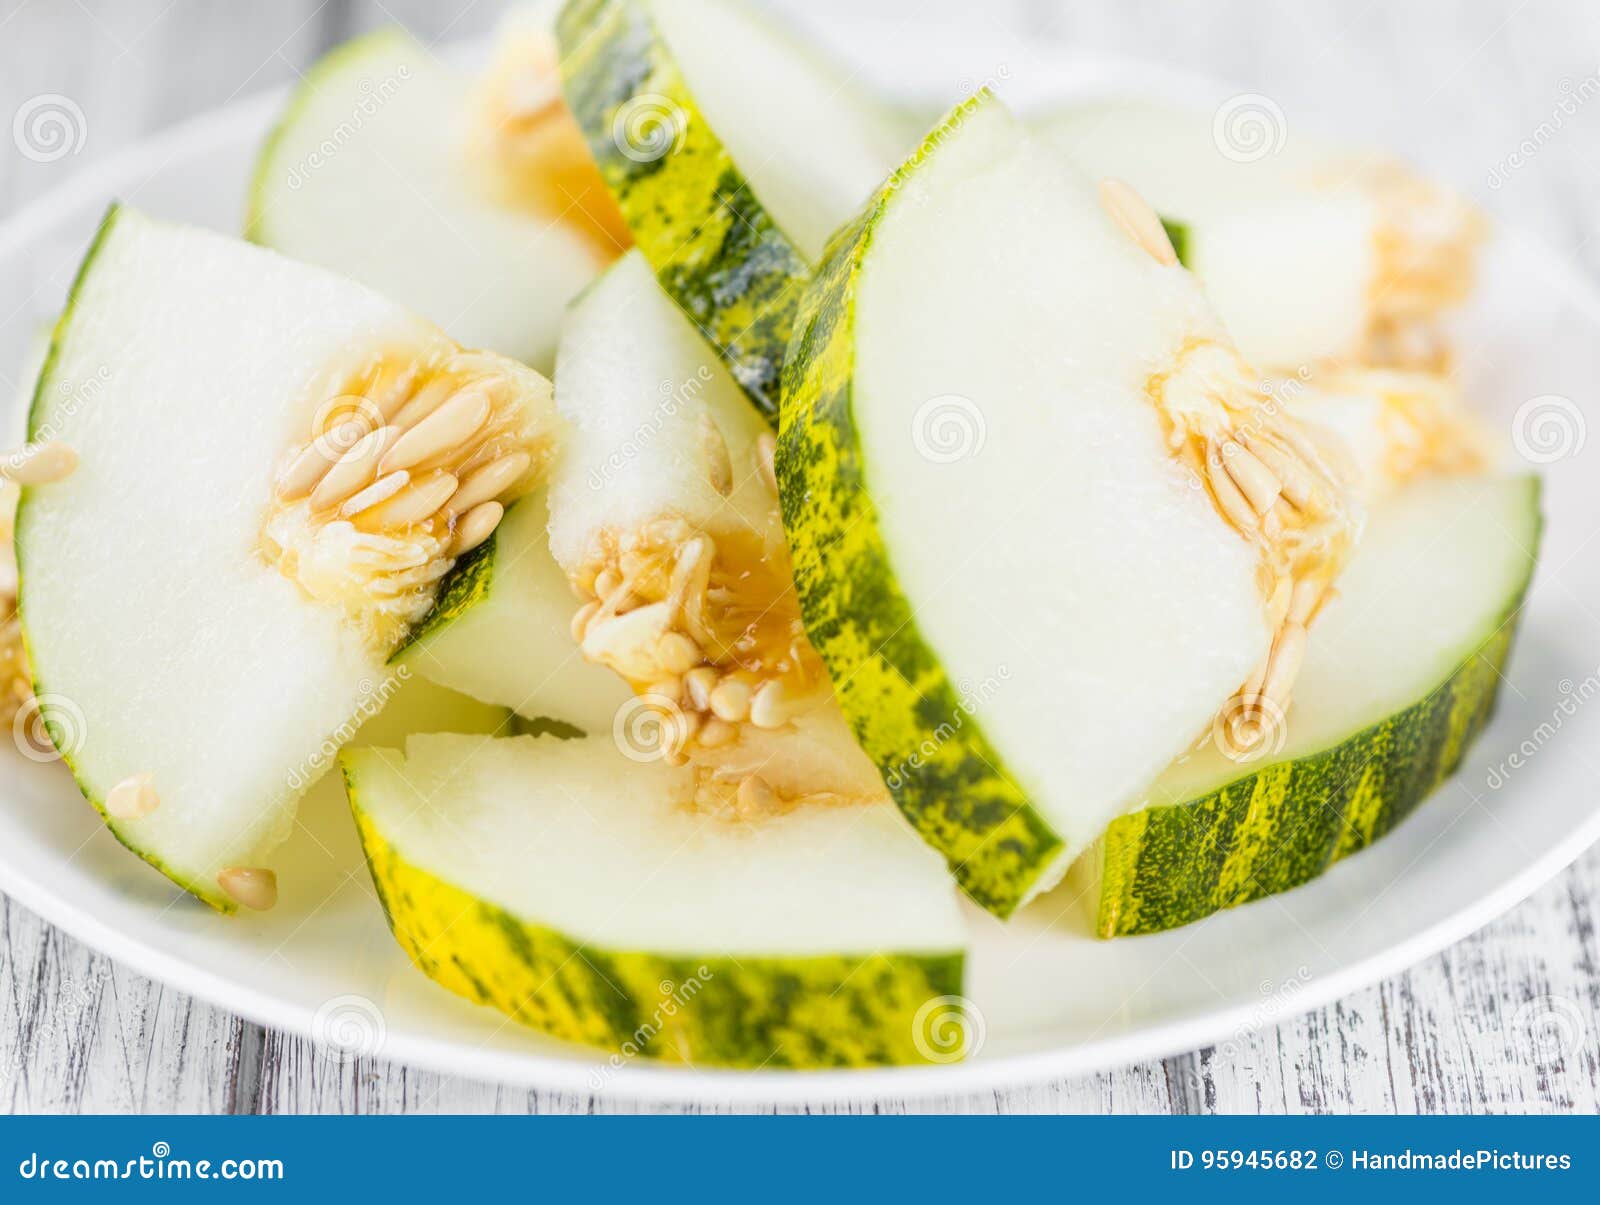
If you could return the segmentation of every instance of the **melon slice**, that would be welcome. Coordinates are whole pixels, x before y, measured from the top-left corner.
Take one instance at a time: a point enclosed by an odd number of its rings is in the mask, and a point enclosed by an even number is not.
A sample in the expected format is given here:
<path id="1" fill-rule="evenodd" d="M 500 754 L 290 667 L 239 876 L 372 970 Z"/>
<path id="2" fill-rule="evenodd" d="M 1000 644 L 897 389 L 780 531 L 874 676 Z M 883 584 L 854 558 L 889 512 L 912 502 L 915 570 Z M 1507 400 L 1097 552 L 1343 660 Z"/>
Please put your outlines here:
<path id="1" fill-rule="evenodd" d="M 1299 379 L 1268 383 L 1268 390 L 1304 421 L 1332 431 L 1348 455 L 1345 464 L 1353 488 L 1370 502 L 1380 501 L 1416 481 L 1438 475 L 1461 475 L 1485 472 L 1506 459 L 1504 439 L 1489 430 L 1481 418 L 1467 408 L 1456 379 L 1429 372 L 1350 368 L 1316 373 L 1309 384 Z"/>
<path id="2" fill-rule="evenodd" d="M 833 231 L 852 214 L 909 149 L 903 119 L 797 38 L 739 0 L 571 0 L 557 22 L 566 97 L 641 249 L 666 289 L 730 366 L 736 378 L 765 413 L 776 416 L 778 373 L 800 290 Z"/>
<path id="3" fill-rule="evenodd" d="M 492 63 L 475 79 L 451 69 L 403 30 L 383 29 L 339 47 L 310 70 L 262 152 L 251 192 L 246 234 L 253 240 L 361 281 L 432 319 L 468 346 L 486 347 L 549 369 L 565 303 L 628 244 L 626 228 L 560 95 L 549 4 L 514 9 L 500 31 Z"/>
<path id="4" fill-rule="evenodd" d="M 508 708 L 529 719 L 556 717 L 592 735 L 608 735 L 632 692 L 614 672 L 586 661 L 570 633 L 575 601 L 564 573 L 549 553 L 548 507 L 542 491 L 516 502 L 489 539 L 462 559 L 442 583 L 435 610 L 417 626 L 407 644 L 390 659 L 435 682 L 485 702 Z"/>
<path id="5" fill-rule="evenodd" d="M 749 824 L 705 812 L 697 804 L 693 769 L 630 761 L 607 741 L 419 736 L 405 750 L 353 749 L 341 754 L 349 794 L 373 876 L 394 934 L 415 964 L 445 987 L 558 1037 L 613 1051 L 689 1063 L 806 1067 L 926 1061 L 932 1048 L 923 1033 L 930 1008 L 955 1010 L 963 981 L 964 928 L 943 868 L 887 808 L 809 808 Z"/>
<path id="6" fill-rule="evenodd" d="M 17 520 L 21 624 L 44 723 L 79 782 L 118 838 L 193 893 L 223 910 L 271 903 L 276 881 L 264 861 L 292 824 L 295 801 L 324 745 L 348 739 L 386 678 L 385 659 L 433 604 L 439 582 L 458 557 L 490 534 L 505 505 L 540 480 L 559 429 L 547 380 L 516 362 L 459 348 L 438 330 L 362 287 L 255 247 L 114 208 L 85 261 L 55 337 L 30 416 L 29 439 L 70 445 L 80 463 L 66 479 L 24 489 Z"/>
<path id="7" fill-rule="evenodd" d="M 802 304 L 786 364 L 777 471 L 804 622 L 855 731 L 913 824 L 943 854 L 973 899 L 1004 916 L 1045 887 L 1191 742 L 1230 695 L 1284 702 L 1308 625 L 1358 530 L 1344 486 L 1312 432 L 1262 394 L 1191 277 L 1175 263 L 1155 215 L 1124 187 L 1095 187 L 984 94 L 961 106 L 833 244 Z"/>
<path id="8" fill-rule="evenodd" d="M 878 773 L 856 744 L 832 696 L 830 678 L 804 633 L 772 476 L 773 433 L 712 350 L 658 285 L 638 250 L 625 255 L 574 306 L 562 341 L 557 401 L 570 431 L 550 484 L 551 549 L 583 603 L 568 602 L 569 618 L 587 659 L 621 676 L 640 697 L 613 734 L 631 754 L 692 762 L 728 807 L 745 813 L 778 810 L 813 801 L 887 803 Z"/>
<path id="9" fill-rule="evenodd" d="M 1097 907 L 1096 928 L 1104 937 L 1163 930 L 1302 883 L 1391 830 L 1455 770 L 1492 711 L 1540 538 L 1539 481 L 1531 476 L 1468 475 L 1416 482 L 1377 507 L 1354 558 L 1311 635 L 1292 712 L 1277 718 L 1269 738 L 1242 760 L 1211 740 L 1167 770 L 1147 793 L 1141 809 L 1117 818 L 1078 869 Z"/>
<path id="10" fill-rule="evenodd" d="M 1297 130 L 1287 139 L 1268 112 L 1195 110 L 1130 101 L 1079 106 L 1040 118 L 1036 127 L 1088 172 L 1125 179 L 1185 232 L 1179 248 L 1246 356 L 1263 367 L 1291 367 L 1331 361 L 1378 362 L 1423 367 L 1438 366 L 1446 353 L 1436 325 L 1441 314 L 1469 294 L 1485 223 L 1468 203 L 1388 156 L 1323 144 Z"/>

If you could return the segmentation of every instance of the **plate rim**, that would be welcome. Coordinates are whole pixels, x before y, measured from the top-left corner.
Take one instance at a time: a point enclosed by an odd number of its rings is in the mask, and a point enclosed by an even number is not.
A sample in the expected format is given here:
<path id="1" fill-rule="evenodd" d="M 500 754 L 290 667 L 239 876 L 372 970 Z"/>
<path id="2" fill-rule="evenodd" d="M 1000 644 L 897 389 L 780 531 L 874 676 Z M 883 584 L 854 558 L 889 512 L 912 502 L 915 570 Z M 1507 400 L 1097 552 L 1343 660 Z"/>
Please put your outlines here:
<path id="1" fill-rule="evenodd" d="M 926 1066 L 811 1071 L 699 1068 L 634 1060 L 617 1067 L 602 1059 L 494 1049 L 390 1030 L 376 1059 L 487 1081 L 638 1103 L 788 1105 L 828 1100 L 870 1102 L 1014 1088 L 1171 1057 L 1294 1018 L 1404 970 L 1482 928 L 1553 879 L 1600 839 L 1600 807 L 1581 824 L 1489 893 L 1389 947 L 1309 979 L 1295 993 L 1219 1007 L 1112 1037 L 964 1062 Z M 314 1040 L 314 1013 L 123 933 L 48 887 L 41 877 L 0 861 L 0 892 L 116 963 L 258 1025 Z M 18 250 L 48 227 L 62 209 L 116 194 L 105 185 L 161 152 L 237 137 L 240 125 L 261 124 L 278 111 L 293 87 L 279 85 L 175 123 L 97 160 L 0 220 L 0 257 Z M 1498 236 L 1537 266 L 1555 288 L 1600 329 L 1600 283 L 1524 229 L 1497 223 Z M 1170 75 L 1160 65 L 1118 59 L 1115 64 Z"/>

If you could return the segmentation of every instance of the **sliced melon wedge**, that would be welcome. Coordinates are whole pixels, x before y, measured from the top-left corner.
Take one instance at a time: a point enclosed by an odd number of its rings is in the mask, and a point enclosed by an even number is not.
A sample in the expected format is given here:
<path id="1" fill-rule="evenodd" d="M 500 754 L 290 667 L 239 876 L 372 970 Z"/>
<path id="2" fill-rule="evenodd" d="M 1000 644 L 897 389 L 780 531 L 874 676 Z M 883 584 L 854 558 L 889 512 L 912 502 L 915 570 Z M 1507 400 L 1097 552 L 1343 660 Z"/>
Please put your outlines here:
<path id="1" fill-rule="evenodd" d="M 1358 528 L 1343 486 L 1309 430 L 1263 395 L 1190 276 L 1175 264 L 1154 214 L 1119 187 L 1097 189 L 985 95 L 961 106 L 836 242 L 803 301 L 787 361 L 777 472 L 804 621 L 856 732 L 914 826 L 943 853 L 973 899 L 1004 916 L 1045 887 L 1187 746 L 1232 693 L 1273 698 L 1289 682 L 1321 594 L 1340 568 Z"/>
<path id="2" fill-rule="evenodd" d="M 1164 215 L 1183 226 L 1182 259 L 1199 277 L 1244 354 L 1262 367 L 1294 367 L 1331 361 L 1372 362 L 1436 368 L 1446 353 L 1436 325 L 1441 314 L 1469 294 L 1485 222 L 1468 203 L 1387 156 L 1324 144 L 1296 129 L 1288 139 L 1272 114 L 1239 106 L 1211 111 L 1127 101 L 1083 105 L 1041 117 L 1036 127 L 1088 172 L 1127 179 Z"/>
<path id="3" fill-rule="evenodd" d="M 566 577 L 549 552 L 548 507 L 542 491 L 515 503 L 489 540 L 462 559 L 442 583 L 438 603 L 391 660 L 443 686 L 514 711 L 529 719 L 557 717 L 591 735 L 608 735 L 633 692 L 612 672 L 585 660 L 570 632 L 576 602 Z"/>
<path id="4" fill-rule="evenodd" d="M 766 414 L 776 415 L 778 374 L 799 293 L 831 233 L 851 215 L 908 150 L 903 121 L 790 32 L 774 25 L 741 0 L 570 0 L 557 23 L 566 95 L 604 177 L 626 217 L 633 236 L 669 293 L 728 363 L 737 379 Z"/>
<path id="5" fill-rule="evenodd" d="M 637 249 L 624 256 L 574 306 L 562 342 L 557 401 L 571 429 L 551 482 L 551 548 L 583 603 L 566 603 L 585 657 L 622 677 L 640 697 L 613 733 L 630 754 L 693 763 L 726 807 L 749 815 L 818 801 L 887 804 L 882 783 L 837 709 L 827 672 L 805 635 L 780 518 L 771 458 L 776 440 L 759 412 L 654 278 Z"/>
<path id="6" fill-rule="evenodd" d="M 1540 538 L 1539 485 L 1537 477 L 1467 476 L 1418 481 L 1377 508 L 1348 570 L 1311 636 L 1293 707 L 1252 759 L 1236 760 L 1211 741 L 1167 770 L 1146 795 L 1142 809 L 1117 818 L 1080 867 L 1091 899 L 1097 901 L 1096 930 L 1105 937 L 1166 929 L 1307 882 L 1336 861 L 1370 844 L 1400 822 L 1456 768 L 1492 711 Z"/>
<path id="7" fill-rule="evenodd" d="M 492 349 L 549 369 L 564 305 L 629 242 L 625 223 L 595 169 L 581 135 L 561 99 L 549 3 L 514 10 L 500 32 L 493 61 L 476 80 L 453 70 L 401 29 L 381 29 L 342 46 L 311 68 L 262 151 L 252 188 L 246 227 L 250 239 L 359 280 L 436 321 L 464 344 Z"/>
<path id="8" fill-rule="evenodd" d="M 919 1015 L 962 993 L 964 933 L 944 870 L 888 809 L 812 808 L 748 824 L 705 813 L 696 805 L 696 776 L 690 768 L 628 761 L 608 741 L 412 737 L 405 750 L 347 750 L 342 757 L 349 794 L 373 876 L 395 936 L 416 965 L 446 988 L 563 1039 L 680 1062 L 792 1067 L 918 1062 L 931 1058 Z"/>
<path id="9" fill-rule="evenodd" d="M 117 209 L 108 214 L 61 318 L 30 416 L 29 439 L 68 444 L 80 461 L 70 477 L 24 489 L 17 522 L 21 624 L 44 723 L 86 794 L 119 839 L 202 899 L 224 910 L 271 903 L 275 880 L 264 861 L 292 825 L 295 800 L 327 743 L 345 741 L 382 691 L 387 656 L 429 609 L 454 559 L 490 534 L 505 505 L 540 481 L 559 429 L 547 380 L 516 362 L 459 348 L 435 328 L 360 286 L 246 244 Z"/>

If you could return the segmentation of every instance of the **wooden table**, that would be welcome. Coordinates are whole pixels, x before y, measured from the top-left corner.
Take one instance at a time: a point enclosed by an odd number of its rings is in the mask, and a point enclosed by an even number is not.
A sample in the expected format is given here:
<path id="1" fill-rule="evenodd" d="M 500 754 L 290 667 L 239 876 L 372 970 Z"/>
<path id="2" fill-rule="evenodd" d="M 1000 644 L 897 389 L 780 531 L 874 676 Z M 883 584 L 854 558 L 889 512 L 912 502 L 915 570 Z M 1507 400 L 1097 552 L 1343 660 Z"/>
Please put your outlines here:
<path id="1" fill-rule="evenodd" d="M 1143 57 L 1228 78 L 1277 100 L 1290 120 L 1391 144 L 1472 192 L 1496 215 L 1528 227 L 1591 270 L 1600 270 L 1600 8 L 1581 0 L 1468 3 L 1225 0 L 1203 6 L 1151 0 L 915 0 L 915 19 L 1007 40 L 1021 56 L 1028 38 L 1058 38 L 1082 49 Z M 1350 1112 L 1600 1111 L 1600 849 L 1494 924 L 1413 970 L 1286 1024 L 1196 1052 L 1077 1080 L 977 1096 L 895 1101 L 885 1111 Z M 0 1108 L 15 1111 L 415 1111 L 592 1112 L 629 1107 L 581 1096 L 496 1087 L 381 1062 L 325 1060 L 305 1041 L 251 1024 L 123 969 L 0 896 Z M 294 77 L 337 41 L 378 24 L 399 20 L 428 40 L 478 35 L 492 27 L 500 6 L 487 0 L 282 0 L 272 5 L 169 0 L 0 0 L 0 119 L 42 92 L 70 96 L 85 112 L 89 138 L 79 155 L 41 165 L 0 146 L 0 216 L 59 182 L 78 167 L 168 123 Z M 832 15 L 864 10 L 894 14 L 892 0 L 794 0 L 802 22 L 825 26 Z M 1577 1042 L 1551 1043 L 1548 1028 L 1577 1026 Z M 975 79 L 1006 64 L 974 62 Z M 1509 156 L 1520 148 L 1524 164 L 1506 171 Z"/>

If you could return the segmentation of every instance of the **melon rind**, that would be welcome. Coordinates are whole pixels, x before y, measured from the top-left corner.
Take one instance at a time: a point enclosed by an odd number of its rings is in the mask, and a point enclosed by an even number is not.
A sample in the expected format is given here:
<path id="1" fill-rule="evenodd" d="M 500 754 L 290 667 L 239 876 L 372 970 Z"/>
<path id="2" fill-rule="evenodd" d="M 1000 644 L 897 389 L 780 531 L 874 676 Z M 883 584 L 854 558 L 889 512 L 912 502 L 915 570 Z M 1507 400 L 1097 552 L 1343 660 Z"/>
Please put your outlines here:
<path id="1" fill-rule="evenodd" d="M 917 771 L 885 775 L 900 810 L 929 844 L 944 854 L 965 891 L 982 907 L 1004 918 L 1062 872 L 1066 842 L 1006 771 L 1004 760 L 973 719 L 953 728 L 948 720 L 965 712 L 960 693 L 919 631 L 910 600 L 900 591 L 868 487 L 865 460 L 853 420 L 854 316 L 858 278 L 876 224 L 894 193 L 891 185 L 842 232 L 801 302 L 784 371 L 784 399 L 776 459 L 782 513 L 807 632 L 833 677 L 836 695 L 863 748 L 880 768 L 914 765 Z M 987 101 L 981 93 L 960 106 L 907 163 L 899 175 L 909 175 L 940 146 L 942 134 Z"/>
<path id="2" fill-rule="evenodd" d="M 562 11 L 557 27 L 566 99 L 584 132 L 603 177 L 624 212 L 636 243 L 655 269 L 660 282 L 726 362 L 741 385 L 769 416 L 777 413 L 779 371 L 798 297 L 809 276 L 809 264 L 761 205 L 704 116 L 641 0 L 575 0 Z M 682 147 L 660 159 L 642 163 L 624 154 L 612 132 L 618 111 L 636 97 L 656 97 L 684 114 Z"/>
<path id="3" fill-rule="evenodd" d="M 956 1018 L 963 1005 L 964 954 L 960 951 L 758 955 L 610 949 L 583 942 L 532 918 L 517 916 L 459 883 L 449 882 L 407 857 L 384 831 L 366 793 L 400 754 L 393 750 L 347 749 L 340 755 L 346 786 L 367 862 L 392 933 L 415 966 L 443 987 L 554 1037 L 614 1052 L 682 1063 L 753 1067 L 808 1068 L 920 1063 L 939 1056 L 929 1042 L 929 1002 Z"/>
<path id="4" fill-rule="evenodd" d="M 812 270 L 805 246 L 784 231 L 711 123 L 652 16 L 648 0 L 570 0 L 556 23 L 566 98 L 639 246 L 667 291 L 726 362 L 740 384 L 769 419 L 777 416 L 780 367 L 790 336 L 796 305 Z M 635 110 L 677 120 L 678 138 L 670 152 L 644 162 L 626 153 L 615 124 Z M 903 150 L 899 124 L 866 98 L 851 97 L 860 114 L 849 134 L 883 148 L 885 174 Z M 854 90 L 847 77 L 838 78 L 834 94 Z M 802 58 L 810 52 L 792 43 L 785 49 Z M 828 74 L 820 63 L 812 74 Z"/>
<path id="5" fill-rule="evenodd" d="M 1492 715 L 1534 565 L 1539 535 L 1540 479 L 1530 475 L 1519 483 L 1527 517 L 1526 567 L 1479 645 L 1467 649 L 1447 676 L 1413 704 L 1317 752 L 1268 764 L 1193 799 L 1148 807 L 1117 818 L 1073 872 L 1097 899 L 1095 929 L 1105 938 L 1163 931 L 1311 881 L 1335 862 L 1372 844 L 1403 820 L 1461 765 L 1463 757 Z"/>

